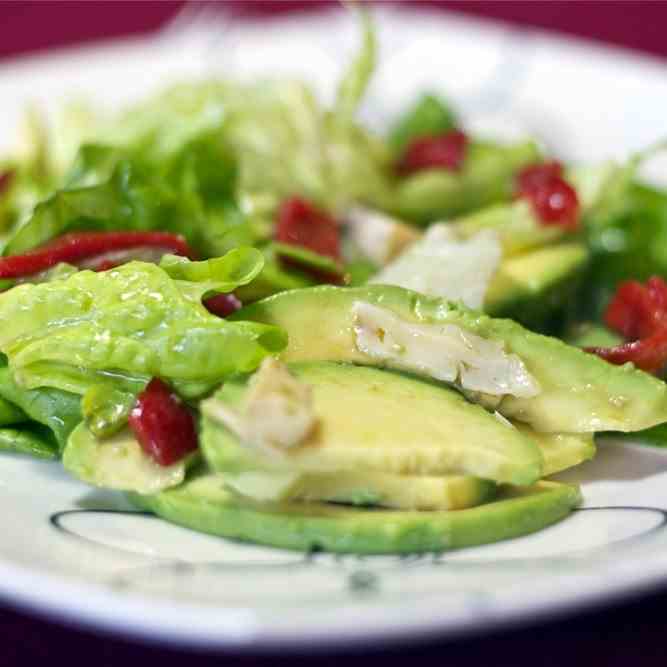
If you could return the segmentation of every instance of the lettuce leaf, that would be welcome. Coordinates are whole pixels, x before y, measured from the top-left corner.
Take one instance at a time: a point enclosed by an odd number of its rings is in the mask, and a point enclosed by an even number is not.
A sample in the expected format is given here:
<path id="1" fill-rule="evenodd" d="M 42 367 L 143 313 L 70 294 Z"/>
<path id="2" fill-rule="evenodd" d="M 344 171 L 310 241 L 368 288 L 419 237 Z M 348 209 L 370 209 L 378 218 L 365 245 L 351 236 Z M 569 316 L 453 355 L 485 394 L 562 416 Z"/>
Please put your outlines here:
<path id="1" fill-rule="evenodd" d="M 84 395 L 95 384 L 107 384 L 132 392 L 138 391 L 149 378 L 157 376 L 168 381 L 186 397 L 209 390 L 232 373 L 253 370 L 266 355 L 282 350 L 286 343 L 286 334 L 276 327 L 247 322 L 229 322 L 210 314 L 201 303 L 202 295 L 211 290 L 227 290 L 250 279 L 262 266 L 261 254 L 253 249 L 237 249 L 221 260 L 213 260 L 216 268 L 208 271 L 202 283 L 172 279 L 165 270 L 153 264 L 132 262 L 107 272 L 80 271 L 66 279 L 47 283 L 19 285 L 0 295 L 0 318 L 7 324 L 0 333 L 0 351 L 6 354 L 13 379 L 21 386 L 28 388 L 46 386 Z M 229 273 L 224 276 L 223 265 L 227 266 Z"/>
<path id="2" fill-rule="evenodd" d="M 9 401 L 4 398 L 0 398 L 0 426 L 6 426 L 23 422 L 28 420 L 27 415 L 20 408 L 10 401 Z"/>
<path id="3" fill-rule="evenodd" d="M 159 266 L 172 278 L 179 281 L 179 286 L 183 292 L 187 289 L 189 293 L 199 300 L 209 291 L 222 292 L 229 292 L 240 286 L 249 284 L 262 270 L 264 263 L 262 253 L 254 248 L 245 247 L 232 250 L 223 256 L 203 261 L 191 261 L 184 257 L 173 255 L 166 255 L 162 257 Z M 196 285 L 187 285 L 183 282 L 196 283 Z"/>
<path id="4" fill-rule="evenodd" d="M 80 407 L 80 396 L 53 388 L 26 389 L 15 382 L 8 366 L 0 367 L 0 396 L 6 401 L 14 405 L 25 414 L 25 421 L 32 420 L 30 427 L 34 433 L 34 423 L 40 424 L 49 429 L 52 434 L 56 451 L 61 451 L 64 446 L 71 431 L 82 419 Z M 28 427 L 21 424 L 20 430 L 24 430 Z M 20 429 L 17 425 L 14 430 Z"/>
<path id="5" fill-rule="evenodd" d="M 442 134 L 454 128 L 456 124 L 456 116 L 447 103 L 441 98 L 433 94 L 427 93 L 419 97 L 413 105 L 401 116 L 396 120 L 389 133 L 388 142 L 396 155 L 400 155 L 409 143 L 419 137 Z"/>
<path id="6" fill-rule="evenodd" d="M 203 134 L 186 144 L 168 161 L 160 165 L 154 164 L 154 154 L 99 145 L 88 145 L 83 147 L 64 187 L 36 207 L 31 218 L 18 228 L 5 247 L 5 254 L 20 254 L 66 232 L 85 230 L 158 230 L 182 234 L 196 251 L 205 256 L 217 256 L 238 245 L 252 243 L 254 239 L 237 205 L 234 192 L 237 174 L 236 159 L 232 150 L 216 135 Z"/>
<path id="7" fill-rule="evenodd" d="M 37 424 L 32 423 L 21 427 L 8 428 L 4 427 L 0 428 L 0 451 L 30 455 L 37 458 L 48 459 L 54 459 L 58 457 L 58 448 L 52 436 L 47 429 Z"/>

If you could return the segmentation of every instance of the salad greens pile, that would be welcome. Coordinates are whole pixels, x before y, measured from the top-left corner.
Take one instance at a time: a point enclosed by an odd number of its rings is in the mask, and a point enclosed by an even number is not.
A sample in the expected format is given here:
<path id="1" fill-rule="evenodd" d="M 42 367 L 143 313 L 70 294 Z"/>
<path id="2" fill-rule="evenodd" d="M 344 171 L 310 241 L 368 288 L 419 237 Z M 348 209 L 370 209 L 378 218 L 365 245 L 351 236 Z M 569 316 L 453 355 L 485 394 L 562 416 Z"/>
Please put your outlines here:
<path id="1" fill-rule="evenodd" d="M 536 139 L 505 143 L 467 134 L 455 108 L 437 92 L 424 92 L 383 134 L 361 124 L 356 115 L 376 66 L 376 36 L 370 15 L 360 9 L 361 49 L 341 79 L 333 105 L 324 107 L 305 83 L 286 79 L 252 83 L 216 79 L 176 85 L 122 112 L 105 116 L 79 104 L 50 127 L 33 108 L 27 115 L 23 147 L 0 162 L 0 450 L 62 460 L 69 472 L 89 483 L 129 491 L 138 505 L 199 530 L 293 548 L 372 552 L 440 549 L 492 541 L 537 529 L 566 515 L 579 499 L 577 490 L 540 479 L 594 456 L 596 433 L 629 432 L 653 445 L 666 446 L 667 387 L 662 379 L 667 359 L 667 192 L 641 183 L 637 171 L 651 149 L 620 163 L 563 165 L 544 153 Z M 372 513 L 362 506 L 393 508 Z"/>

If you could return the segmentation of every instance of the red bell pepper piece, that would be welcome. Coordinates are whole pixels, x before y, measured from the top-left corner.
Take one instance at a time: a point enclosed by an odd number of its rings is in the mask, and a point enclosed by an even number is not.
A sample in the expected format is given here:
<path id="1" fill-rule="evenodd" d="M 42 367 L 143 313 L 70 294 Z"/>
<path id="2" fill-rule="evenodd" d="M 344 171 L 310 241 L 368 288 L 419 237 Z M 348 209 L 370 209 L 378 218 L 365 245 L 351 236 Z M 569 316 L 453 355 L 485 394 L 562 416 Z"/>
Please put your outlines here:
<path id="1" fill-rule="evenodd" d="M 283 243 L 302 247 L 335 260 L 340 261 L 340 244 L 338 224 L 335 219 L 317 208 L 311 202 L 299 197 L 291 197 L 283 202 L 279 210 L 275 234 L 275 239 Z"/>
<path id="2" fill-rule="evenodd" d="M 468 138 L 466 134 L 459 130 L 451 130 L 441 135 L 420 137 L 412 141 L 406 148 L 398 163 L 398 173 L 405 176 L 425 169 L 444 169 L 457 172 L 461 167 L 467 154 Z"/>
<path id="3" fill-rule="evenodd" d="M 644 285 L 636 281 L 628 281 L 620 284 L 604 315 L 605 324 L 622 335 L 628 342 L 608 348 L 587 348 L 592 352 L 616 365 L 632 361 L 637 367 L 649 372 L 658 373 L 667 365 L 667 284 L 661 277 L 653 276 Z"/>
<path id="4" fill-rule="evenodd" d="M 558 178 L 562 178 L 563 168 L 559 162 L 555 161 L 548 162 L 529 165 L 520 170 L 516 177 L 516 196 L 526 196 L 534 190 Z"/>
<path id="5" fill-rule="evenodd" d="M 121 232 L 83 232 L 66 234 L 40 247 L 22 254 L 0 258 L 0 279 L 18 278 L 35 274 L 48 269 L 61 262 L 76 263 L 88 258 L 114 251 L 143 247 L 157 247 L 176 254 L 193 258 L 194 254 L 182 236 L 164 232 L 150 232 L 125 231 Z"/>
<path id="6" fill-rule="evenodd" d="M 555 161 L 550 162 L 530 165 L 519 172 L 516 178 L 516 196 L 525 198 L 529 200 L 536 215 L 543 225 L 559 225 L 573 232 L 578 227 L 580 207 L 577 194 L 573 187 L 562 178 L 563 169 L 561 164 Z"/>
<path id="7" fill-rule="evenodd" d="M 242 306 L 241 302 L 233 293 L 224 293 L 207 298 L 202 302 L 209 312 L 222 318 L 224 318 L 239 310 Z"/>
<path id="8" fill-rule="evenodd" d="M 194 420 L 192 415 L 176 394 L 172 392 L 168 385 L 158 378 L 153 378 L 142 392 L 138 396 L 137 401 L 129 416 L 129 424 L 143 451 L 161 466 L 169 466 L 179 461 L 188 454 L 197 449 L 198 443 Z"/>

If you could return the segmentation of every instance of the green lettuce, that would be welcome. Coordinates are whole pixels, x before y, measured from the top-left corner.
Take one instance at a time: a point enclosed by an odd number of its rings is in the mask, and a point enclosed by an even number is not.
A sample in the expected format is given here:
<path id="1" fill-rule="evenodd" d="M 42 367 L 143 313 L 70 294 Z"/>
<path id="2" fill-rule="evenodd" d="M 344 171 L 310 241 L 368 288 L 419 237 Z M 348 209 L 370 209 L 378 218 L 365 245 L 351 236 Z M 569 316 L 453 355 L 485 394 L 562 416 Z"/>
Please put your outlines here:
<path id="1" fill-rule="evenodd" d="M 279 328 L 248 322 L 229 322 L 210 314 L 200 300 L 210 291 L 226 291 L 251 281 L 262 267 L 262 254 L 251 248 L 240 248 L 215 261 L 206 269 L 199 263 L 178 262 L 169 268 L 181 276 L 200 280 L 172 279 L 164 269 L 152 264 L 132 262 L 107 272 L 81 271 L 65 279 L 47 283 L 19 285 L 0 295 L 0 318 L 6 325 L 0 335 L 0 349 L 7 357 L 13 378 L 20 386 L 31 388 L 47 386 L 82 395 L 99 383 L 136 394 L 150 377 L 160 377 L 170 382 L 185 397 L 203 394 L 235 372 L 253 370 L 265 356 L 279 351 L 286 345 L 286 335 Z"/>
<path id="2" fill-rule="evenodd" d="M 232 150 L 216 135 L 203 134 L 193 139 L 168 161 L 159 166 L 153 163 L 153 154 L 98 145 L 83 146 L 64 187 L 36 207 L 31 217 L 17 229 L 5 247 L 5 254 L 18 254 L 40 245 L 66 232 L 89 230 L 109 231 L 124 230 L 142 231 L 159 230 L 183 235 L 197 252 L 205 256 L 217 256 L 238 245 L 252 243 L 255 237 L 247 226 L 236 201 L 234 191 L 237 176 L 236 159 Z"/>
<path id="3" fill-rule="evenodd" d="M 0 428 L 0 451 L 14 453 L 24 454 L 43 459 L 53 459 L 58 457 L 58 449 L 55 444 L 52 436 L 47 429 L 36 424 L 30 424 L 20 428 L 17 427 L 11 428 L 4 427 Z"/>
<path id="4" fill-rule="evenodd" d="M 80 407 L 80 396 L 54 388 L 42 387 L 34 389 L 28 389 L 19 385 L 13 378 L 9 367 L 0 367 L 0 396 L 7 402 L 13 405 L 25 415 L 20 425 L 15 425 L 11 432 L 18 430 L 22 431 L 28 429 L 32 435 L 37 434 L 43 441 L 45 437 L 42 429 L 35 430 L 35 423 L 49 429 L 54 450 L 61 451 L 64 446 L 71 431 L 82 419 Z M 5 444 L 9 436 L 9 429 L 5 435 Z"/>
<path id="5" fill-rule="evenodd" d="M 441 97 L 428 93 L 420 96 L 412 106 L 401 116 L 396 120 L 389 133 L 388 142 L 396 155 L 400 155 L 409 143 L 420 137 L 436 135 L 441 134 L 453 129 L 456 125 L 456 116 L 448 104 Z"/>

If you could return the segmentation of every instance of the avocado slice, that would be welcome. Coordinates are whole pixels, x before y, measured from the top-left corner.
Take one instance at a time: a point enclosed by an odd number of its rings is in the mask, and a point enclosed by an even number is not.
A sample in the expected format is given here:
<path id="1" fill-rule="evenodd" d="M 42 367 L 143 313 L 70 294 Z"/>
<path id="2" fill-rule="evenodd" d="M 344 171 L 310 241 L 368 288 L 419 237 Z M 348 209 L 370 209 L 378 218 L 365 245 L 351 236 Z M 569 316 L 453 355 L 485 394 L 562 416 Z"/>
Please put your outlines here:
<path id="1" fill-rule="evenodd" d="M 537 432 L 528 425 L 514 422 L 514 426 L 538 445 L 543 457 L 543 470 L 542 475 L 545 477 L 575 466 L 594 457 L 596 452 L 596 448 L 593 434 L 589 433 L 551 433 Z"/>
<path id="2" fill-rule="evenodd" d="M 594 355 L 569 345 L 558 339 L 537 334 L 508 319 L 497 319 L 437 298 L 426 297 L 402 288 L 382 285 L 371 285 L 355 288 L 323 286 L 281 293 L 237 311 L 230 319 L 251 320 L 279 325 L 289 333 L 289 345 L 280 357 L 285 361 L 336 360 L 378 366 L 381 362 L 358 349 L 356 342 L 354 304 L 361 302 L 385 309 L 407 323 L 454 325 L 462 330 L 503 345 L 506 352 L 517 355 L 540 387 L 536 394 L 525 397 L 504 395 L 495 407 L 503 416 L 527 423 L 538 431 L 579 433 L 609 430 L 626 432 L 640 430 L 667 421 L 667 384 L 629 365 L 615 366 Z M 426 364 L 412 371 L 422 375 L 430 375 Z"/>
<path id="3" fill-rule="evenodd" d="M 269 454 L 244 442 L 216 417 L 218 403 L 224 411 L 241 406 L 248 387 L 248 376 L 229 379 L 212 399 L 202 403 L 203 422 L 200 442 L 203 453 L 212 468 L 218 472 L 236 473 L 260 470 L 311 473 L 329 473 L 356 471 L 423 476 L 458 474 L 470 475 L 502 483 L 529 484 L 539 479 L 542 472 L 542 456 L 537 445 L 519 431 L 495 417 L 480 406 L 469 402 L 459 393 L 441 384 L 392 371 L 332 362 L 290 364 L 290 372 L 311 387 L 317 425 L 299 446 Z"/>
<path id="4" fill-rule="evenodd" d="M 155 495 L 129 494 L 129 498 L 137 507 L 151 512 L 171 522 L 205 533 L 282 548 L 304 551 L 322 550 L 341 553 L 377 554 L 437 552 L 494 542 L 531 533 L 563 519 L 580 503 L 581 497 L 577 487 L 551 482 L 541 482 L 529 487 L 505 487 L 495 501 L 471 509 L 429 512 L 369 509 L 322 503 L 258 503 L 241 497 L 228 490 L 221 476 L 200 469 L 197 473 L 189 475 L 184 484 Z"/>
<path id="5" fill-rule="evenodd" d="M 496 317 L 509 317 L 534 330 L 548 329 L 575 290 L 588 263 L 589 252 L 581 243 L 564 243 L 556 246 L 549 246 L 504 259 L 489 285 L 485 298 L 484 311 Z"/>
<path id="6" fill-rule="evenodd" d="M 105 440 L 98 440 L 83 422 L 71 432 L 63 454 L 63 466 L 74 476 L 92 485 L 108 488 L 132 491 L 149 494 L 180 484 L 184 478 L 189 459 L 185 459 L 167 467 L 159 465 L 145 454 L 128 428 Z"/>
<path id="7" fill-rule="evenodd" d="M 382 473 L 350 472 L 302 474 L 296 473 L 269 473 L 260 471 L 224 476 L 226 484 L 237 493 L 258 500 L 282 501 L 333 502 L 365 506 L 379 506 L 398 509 L 419 510 L 456 510 L 473 507 L 489 500 L 495 495 L 496 485 L 491 481 L 465 475 L 449 475 L 440 477 L 410 476 Z"/>

